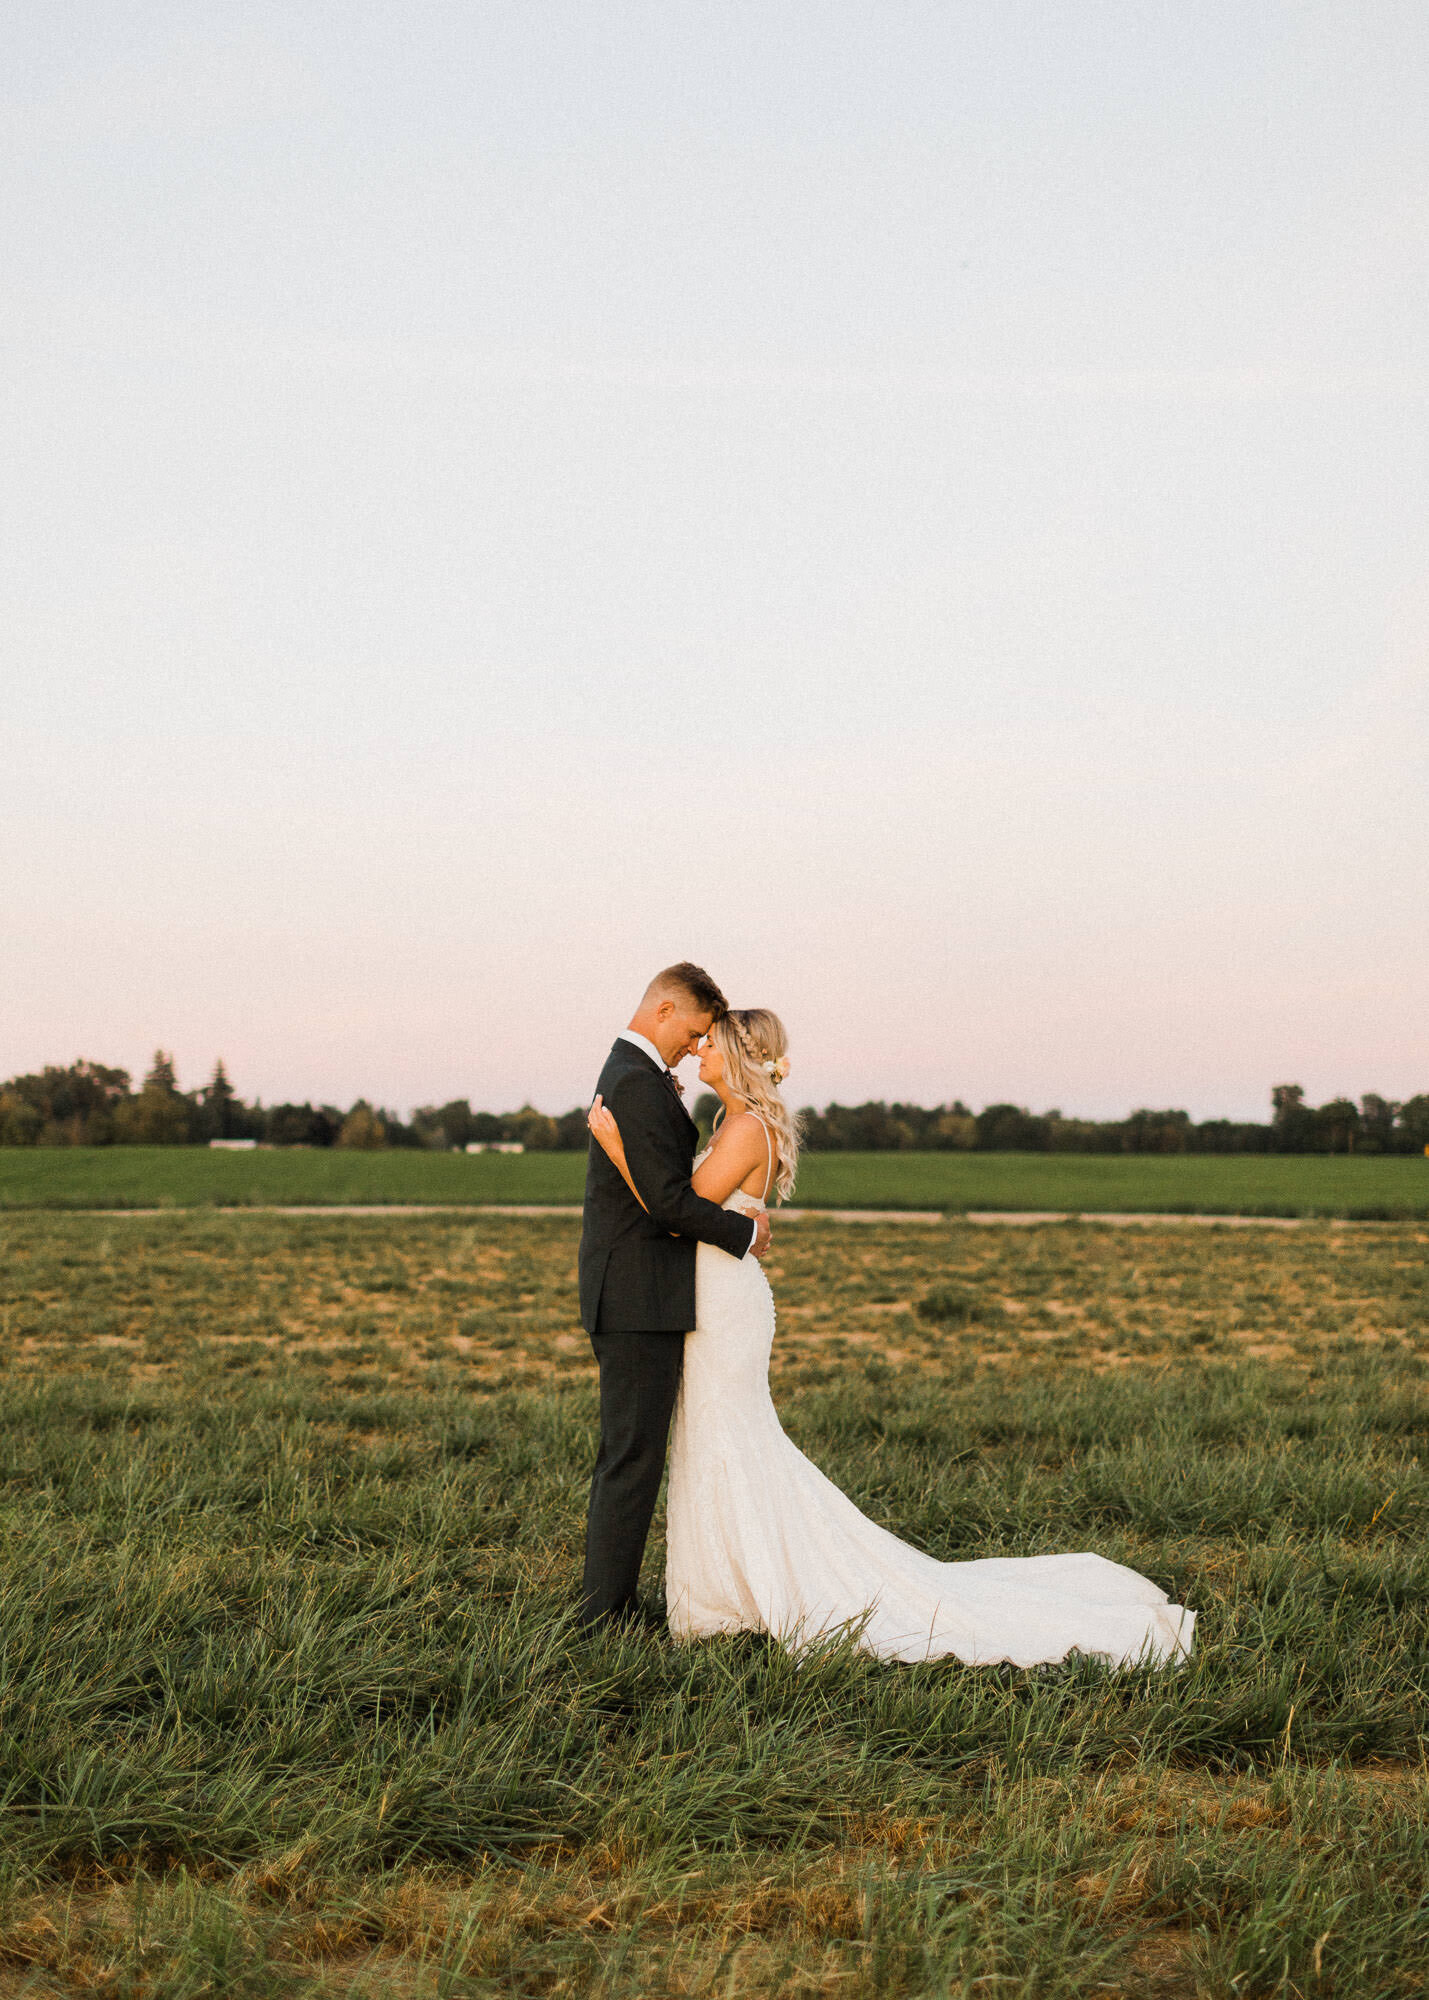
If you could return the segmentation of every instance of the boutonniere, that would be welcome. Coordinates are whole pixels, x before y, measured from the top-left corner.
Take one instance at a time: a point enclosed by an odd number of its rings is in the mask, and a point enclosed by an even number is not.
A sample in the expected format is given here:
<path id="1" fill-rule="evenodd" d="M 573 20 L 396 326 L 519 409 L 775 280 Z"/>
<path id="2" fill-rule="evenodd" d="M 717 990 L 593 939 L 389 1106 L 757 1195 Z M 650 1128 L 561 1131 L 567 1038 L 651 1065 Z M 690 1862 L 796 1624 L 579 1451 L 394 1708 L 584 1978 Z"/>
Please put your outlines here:
<path id="1" fill-rule="evenodd" d="M 665 1071 L 666 1077 L 678 1095 L 683 1099 L 684 1093 L 684 1085 L 673 1070 L 667 1067 Z"/>

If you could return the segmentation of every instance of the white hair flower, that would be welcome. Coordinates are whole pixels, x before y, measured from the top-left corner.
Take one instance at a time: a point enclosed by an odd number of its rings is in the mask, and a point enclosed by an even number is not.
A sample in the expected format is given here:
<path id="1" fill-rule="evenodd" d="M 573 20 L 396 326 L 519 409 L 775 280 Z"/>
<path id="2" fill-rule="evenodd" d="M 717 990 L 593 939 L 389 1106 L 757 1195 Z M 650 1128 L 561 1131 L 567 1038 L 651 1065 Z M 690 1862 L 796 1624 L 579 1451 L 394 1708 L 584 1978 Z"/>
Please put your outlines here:
<path id="1" fill-rule="evenodd" d="M 761 1066 L 764 1072 L 769 1075 L 776 1085 L 780 1084 L 789 1073 L 790 1067 L 787 1057 L 783 1057 L 776 1059 L 766 1059 Z"/>

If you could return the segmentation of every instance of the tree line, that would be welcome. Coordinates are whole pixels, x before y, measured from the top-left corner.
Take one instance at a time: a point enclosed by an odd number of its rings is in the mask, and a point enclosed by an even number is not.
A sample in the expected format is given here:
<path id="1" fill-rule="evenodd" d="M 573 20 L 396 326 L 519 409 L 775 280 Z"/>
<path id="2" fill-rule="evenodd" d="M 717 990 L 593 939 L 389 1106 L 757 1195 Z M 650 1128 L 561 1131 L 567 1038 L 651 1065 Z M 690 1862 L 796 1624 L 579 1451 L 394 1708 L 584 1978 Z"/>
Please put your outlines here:
<path id="1" fill-rule="evenodd" d="M 1264 1123 L 1216 1119 L 1195 1122 L 1184 1109 L 1138 1109 L 1124 1119 L 1104 1121 L 1064 1117 L 1058 1109 L 1039 1114 L 1012 1103 L 996 1103 L 975 1114 L 961 1102 L 931 1109 L 909 1104 L 873 1102 L 849 1108 L 838 1104 L 805 1113 L 807 1146 L 816 1150 L 931 1150 L 1162 1154 L 1329 1153 L 1420 1153 L 1429 1148 L 1429 1092 L 1401 1102 L 1368 1093 L 1358 1104 L 1341 1097 L 1319 1107 L 1308 1106 L 1302 1086 L 1288 1083 L 1271 1089 L 1271 1119 Z"/>
<path id="2" fill-rule="evenodd" d="M 202 1145 L 214 1140 L 249 1139 L 272 1146 L 456 1149 L 475 1143 L 519 1143 L 529 1150 L 582 1151 L 588 1142 L 584 1106 L 554 1117 L 529 1106 L 501 1114 L 472 1109 L 467 1099 L 416 1109 L 408 1120 L 363 1098 L 351 1106 L 245 1103 L 219 1060 L 207 1085 L 186 1092 L 179 1087 L 172 1056 L 160 1050 L 136 1090 L 126 1070 L 83 1060 L 0 1083 L 0 1146 Z M 1186 1111 L 1138 1109 L 1122 1120 L 1092 1121 L 998 1102 L 975 1114 L 959 1100 L 933 1108 L 881 1101 L 803 1110 L 806 1147 L 816 1151 L 995 1151 L 1131 1153 L 1419 1153 L 1429 1150 L 1429 1092 L 1398 1102 L 1373 1094 L 1309 1107 L 1301 1085 L 1274 1086 L 1268 1123 L 1191 1119 Z M 709 1093 L 694 1102 L 696 1120 L 707 1135 L 719 1102 Z"/>
<path id="3" fill-rule="evenodd" d="M 446 1150 L 477 1142 L 518 1142 L 533 1150 L 583 1150 L 587 1137 L 584 1108 L 555 1119 L 529 1106 L 502 1115 L 472 1110 L 467 1100 L 416 1110 L 408 1120 L 363 1098 L 348 1108 L 312 1103 L 248 1104 L 238 1095 L 220 1059 L 207 1085 L 186 1092 L 179 1087 L 173 1057 L 160 1049 L 137 1090 L 124 1069 L 87 1061 L 53 1067 L 0 1084 L 0 1145 L 204 1145 L 216 1140 L 252 1140 L 265 1145 L 371 1149 L 402 1147 Z"/>

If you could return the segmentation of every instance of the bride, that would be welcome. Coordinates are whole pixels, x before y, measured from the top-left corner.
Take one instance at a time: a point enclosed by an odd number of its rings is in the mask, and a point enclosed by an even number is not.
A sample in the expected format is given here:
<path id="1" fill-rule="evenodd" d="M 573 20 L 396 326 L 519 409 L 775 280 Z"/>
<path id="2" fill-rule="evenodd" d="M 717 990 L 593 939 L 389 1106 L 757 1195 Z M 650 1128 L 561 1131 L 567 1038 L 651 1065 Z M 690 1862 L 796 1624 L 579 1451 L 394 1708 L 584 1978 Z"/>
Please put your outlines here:
<path id="1" fill-rule="evenodd" d="M 768 1368 L 775 1327 L 774 1297 L 760 1264 L 700 1242 L 696 1261 L 696 1327 L 687 1337 L 671 1447 L 667 1518 L 666 1594 L 670 1629 L 678 1639 L 743 1630 L 768 1632 L 792 1648 L 849 1629 L 863 1650 L 886 1659 L 921 1661 L 950 1655 L 969 1665 L 1006 1661 L 1025 1668 L 1082 1653 L 1116 1664 L 1165 1661 L 1189 1654 L 1195 1617 L 1144 1577 L 1093 1552 L 941 1562 L 917 1550 L 864 1516 L 783 1433 L 769 1393 Z M 714 1023 L 700 1049 L 699 1077 L 722 1101 L 713 1141 L 694 1161 L 693 1186 L 699 1195 L 749 1215 L 793 1190 L 799 1148 L 798 1126 L 778 1090 L 789 1069 L 784 1026 L 768 1009 L 734 1009 Z M 589 1119 L 592 1132 L 635 1193 L 617 1122 L 598 1098 Z"/>

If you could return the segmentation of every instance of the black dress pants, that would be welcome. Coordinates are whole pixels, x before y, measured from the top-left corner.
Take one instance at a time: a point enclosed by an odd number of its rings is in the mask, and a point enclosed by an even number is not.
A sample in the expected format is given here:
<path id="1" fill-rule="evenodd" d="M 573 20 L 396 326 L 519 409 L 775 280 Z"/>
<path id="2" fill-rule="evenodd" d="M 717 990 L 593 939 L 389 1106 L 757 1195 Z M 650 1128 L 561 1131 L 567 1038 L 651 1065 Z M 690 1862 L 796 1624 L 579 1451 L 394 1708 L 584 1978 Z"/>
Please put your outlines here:
<path id="1" fill-rule="evenodd" d="M 665 1461 L 668 1433 L 679 1385 L 684 1343 L 683 1332 L 598 1332 L 590 1336 L 599 1366 L 600 1402 L 600 1442 L 590 1490 L 581 1614 L 584 1624 L 618 1616 L 635 1609 L 640 1568 Z"/>

